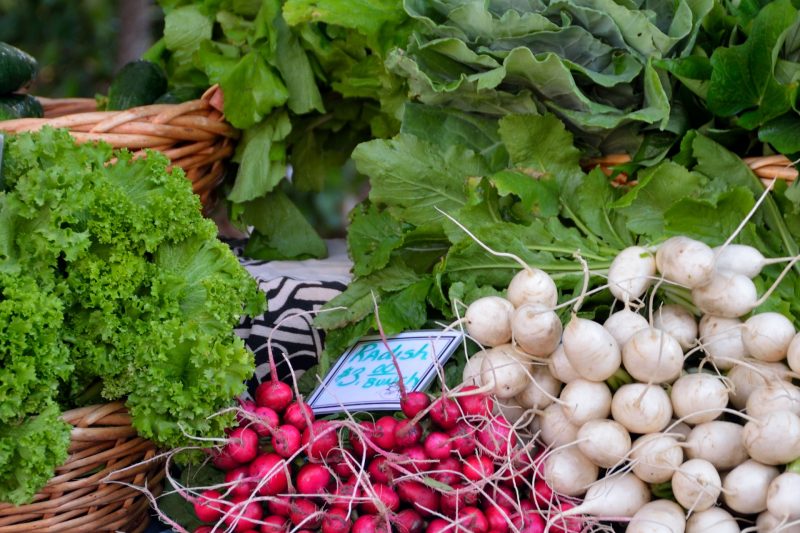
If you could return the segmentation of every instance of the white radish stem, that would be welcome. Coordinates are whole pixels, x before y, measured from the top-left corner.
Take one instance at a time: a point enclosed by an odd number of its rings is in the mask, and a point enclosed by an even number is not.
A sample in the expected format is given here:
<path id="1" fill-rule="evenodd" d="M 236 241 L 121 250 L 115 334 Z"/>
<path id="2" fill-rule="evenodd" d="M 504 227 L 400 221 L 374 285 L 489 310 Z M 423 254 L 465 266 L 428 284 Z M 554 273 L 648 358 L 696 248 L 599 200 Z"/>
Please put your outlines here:
<path id="1" fill-rule="evenodd" d="M 656 261 L 657 269 L 666 279 L 691 289 L 709 282 L 714 272 L 714 252 L 706 244 L 684 236 L 679 236 L 668 239 L 658 247 L 656 254 Z"/>
<path id="2" fill-rule="evenodd" d="M 680 505 L 692 512 L 703 511 L 715 505 L 721 493 L 722 483 L 718 470 L 709 462 L 702 459 L 690 459 L 682 464 L 675 472 L 672 477 L 671 484 L 674 496 Z"/>
<path id="3" fill-rule="evenodd" d="M 578 448 L 595 464 L 602 468 L 612 468 L 628 457 L 632 444 L 630 434 L 620 423 L 607 419 L 599 419 L 589 421 L 582 425 L 577 433 Z"/>
<path id="4" fill-rule="evenodd" d="M 687 374 L 681 377 L 673 383 L 670 397 L 675 415 L 687 423 L 693 425 L 711 421 L 719 417 L 729 402 L 729 392 L 721 378 L 709 374 L 701 372 L 693 374 Z"/>
<path id="5" fill-rule="evenodd" d="M 683 461 L 683 450 L 674 437 L 669 435 L 658 433 L 651 433 L 640 437 L 633 442 L 630 454 L 631 463 L 633 467 L 632 471 L 640 479 L 648 483 L 664 483 L 671 479 L 675 471 Z"/>
<path id="6" fill-rule="evenodd" d="M 560 398 L 562 410 L 566 418 L 575 426 L 580 426 L 591 420 L 606 418 L 610 414 L 612 395 L 610 390 L 604 382 L 596 382 L 583 379 L 578 379 L 567 384 L 561 392 Z"/>
<path id="7" fill-rule="evenodd" d="M 695 317 L 688 310 L 681 306 L 676 304 L 667 304 L 659 308 L 655 313 L 653 327 L 665 332 L 677 340 L 683 350 L 688 350 L 696 343 L 698 334 L 698 326 Z"/>
<path id="8" fill-rule="evenodd" d="M 648 486 L 634 475 L 628 473 L 609 475 L 593 484 L 587 491 L 581 504 L 560 513 L 559 516 L 581 515 L 631 517 L 650 500 L 650 492 Z"/>
<path id="9" fill-rule="evenodd" d="M 621 354 L 619 346 L 613 336 L 601 325 L 593 321 L 573 316 L 563 332 L 562 343 L 565 354 L 571 365 L 580 376 L 591 381 L 604 381 L 610 377 L 619 369 L 621 362 Z"/>
<path id="10" fill-rule="evenodd" d="M 767 489 L 771 481 L 779 475 L 778 468 L 762 464 L 752 459 L 743 462 L 728 473 L 723 480 L 723 500 L 728 507 L 737 512 L 745 514 L 752 514 L 759 513 L 767 509 Z"/>
<path id="11" fill-rule="evenodd" d="M 562 325 L 557 313 L 540 304 L 524 304 L 515 310 L 511 318 L 511 330 L 514 341 L 524 352 L 536 357 L 544 358 L 550 355 L 558 346 L 561 340 Z"/>
<path id="12" fill-rule="evenodd" d="M 609 290 L 615 298 L 623 302 L 626 306 L 631 302 L 640 298 L 650 286 L 656 273 L 656 264 L 655 259 L 651 252 L 641 246 L 631 246 L 619 252 L 608 268 L 608 282 Z"/>
<path id="13" fill-rule="evenodd" d="M 637 383 L 623 385 L 617 390 L 612 399 L 611 410 L 612 417 L 632 433 L 646 434 L 661 431 L 668 425 L 672 416 L 672 406 L 668 395 L 660 386 Z"/>
<path id="14" fill-rule="evenodd" d="M 684 361 L 683 352 L 678 342 L 668 334 L 660 330 L 649 327 L 635 333 L 625 345 L 622 351 L 622 363 L 630 375 L 639 381 L 658 384 L 672 382 L 680 376 Z"/>
<path id="15" fill-rule="evenodd" d="M 635 333 L 650 326 L 646 318 L 639 314 L 626 308 L 612 314 L 608 318 L 603 325 L 614 338 L 620 348 L 624 348 L 625 345 Z"/>

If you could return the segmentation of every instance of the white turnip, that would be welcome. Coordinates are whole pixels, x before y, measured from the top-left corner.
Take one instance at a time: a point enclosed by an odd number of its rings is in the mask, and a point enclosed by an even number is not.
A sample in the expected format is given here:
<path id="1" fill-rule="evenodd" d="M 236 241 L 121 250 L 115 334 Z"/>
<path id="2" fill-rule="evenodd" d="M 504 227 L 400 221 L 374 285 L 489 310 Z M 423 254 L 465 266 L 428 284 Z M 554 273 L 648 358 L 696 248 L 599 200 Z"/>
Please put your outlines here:
<path id="1" fill-rule="evenodd" d="M 633 473 L 643 481 L 650 483 L 664 483 L 671 479 L 675 470 L 683 463 L 683 451 L 674 436 L 658 433 L 650 433 L 640 437 L 633 442 L 630 453 L 631 464 Z"/>
<path id="2" fill-rule="evenodd" d="M 749 313 L 758 305 L 758 295 L 755 285 L 751 279 L 744 275 L 729 272 L 717 271 L 712 277 L 708 283 L 692 288 L 692 301 L 704 313 L 716 316 L 730 318 L 740 317 Z"/>
<path id="3" fill-rule="evenodd" d="M 570 381 L 563 389 L 559 398 L 564 415 L 573 425 L 580 426 L 591 420 L 605 418 L 610 414 L 612 395 L 610 390 L 604 382 L 596 382 L 583 379 Z"/>
<path id="4" fill-rule="evenodd" d="M 515 275 L 509 284 L 507 291 L 507 299 L 516 307 L 520 307 L 525 304 L 539 304 L 549 308 L 555 307 L 557 302 L 558 292 L 555 284 L 550 276 L 545 272 L 536 268 L 528 268 L 522 270 Z"/>
<path id="5" fill-rule="evenodd" d="M 619 347 L 623 348 L 633 335 L 640 330 L 650 327 L 645 317 L 627 308 L 616 312 L 610 315 L 603 325 L 615 339 Z"/>
<path id="6" fill-rule="evenodd" d="M 687 520 L 685 533 L 739 533 L 740 529 L 736 521 L 732 515 L 723 509 L 716 507 L 712 507 L 706 510 L 692 514 Z"/>
<path id="7" fill-rule="evenodd" d="M 727 318 L 705 314 L 700 321 L 699 326 L 700 340 L 704 350 L 709 359 L 718 369 L 725 370 L 732 368 L 736 361 L 744 359 L 748 355 L 742 339 L 742 322 L 736 318 Z"/>
<path id="8" fill-rule="evenodd" d="M 533 365 L 531 372 L 531 381 L 515 398 L 516 402 L 523 407 L 535 409 L 542 409 L 553 403 L 553 398 L 558 396 L 562 385 L 560 381 L 553 376 L 547 366 L 539 365 Z"/>
<path id="9" fill-rule="evenodd" d="M 548 362 L 548 366 L 551 374 L 558 380 L 563 383 L 567 383 L 582 376 L 574 369 L 567 357 L 562 344 L 561 343 L 550 356 Z"/>
<path id="10" fill-rule="evenodd" d="M 615 298 L 626 304 L 640 298 L 653 282 L 656 271 L 656 261 L 651 252 L 644 248 L 637 246 L 631 246 L 619 252 L 608 268 L 608 282 L 609 290 Z"/>
<path id="11" fill-rule="evenodd" d="M 571 365 L 580 376 L 591 381 L 603 381 L 609 378 L 619 369 L 621 362 L 621 354 L 619 346 L 613 336 L 600 324 L 590 320 L 573 316 L 563 332 L 562 341 L 565 354 Z"/>
<path id="12" fill-rule="evenodd" d="M 566 417 L 560 405 L 553 403 L 547 407 L 535 418 L 534 422 L 540 432 L 539 438 L 547 445 L 555 447 L 575 442 L 577 438 L 578 427 L 572 424 Z"/>
<path id="13" fill-rule="evenodd" d="M 685 454 L 692 459 L 705 459 L 721 471 L 733 468 L 748 459 L 748 454 L 743 443 L 743 427 L 736 423 L 724 421 L 713 421 L 695 425 L 686 441 Z"/>
<path id="14" fill-rule="evenodd" d="M 590 420 L 579 428 L 576 438 L 578 447 L 593 463 L 602 468 L 610 468 L 620 463 L 628 456 L 632 444 L 629 432 L 620 423 L 607 419 Z"/>
<path id="15" fill-rule="evenodd" d="M 692 425 L 711 421 L 719 417 L 729 402 L 728 390 L 724 382 L 716 376 L 701 372 L 691 374 L 685 374 L 673 383 L 670 396 L 675 416 L 687 423 Z"/>
<path id="16" fill-rule="evenodd" d="M 702 459 L 690 459 L 679 466 L 672 476 L 671 483 L 673 493 L 678 503 L 688 510 L 695 512 L 705 510 L 715 505 L 721 492 L 722 482 L 718 471 L 711 463 Z"/>
<path id="17" fill-rule="evenodd" d="M 754 420 L 748 421 L 744 426 L 742 433 L 743 444 L 749 455 L 755 460 L 768 465 L 786 464 L 800 457 L 800 417 L 790 411 L 780 410 L 770 412 Z"/>
<path id="18" fill-rule="evenodd" d="M 774 411 L 785 410 L 790 411 L 797 415 L 800 415 L 800 388 L 788 382 L 778 381 L 771 381 L 765 385 L 757 388 L 751 392 L 746 405 L 747 414 L 754 417 L 759 417 Z"/>
<path id="19" fill-rule="evenodd" d="M 648 385 L 639 383 L 625 384 L 617 390 L 612 399 L 611 410 L 612 418 L 621 424 L 632 433 L 646 434 L 661 431 L 668 425 L 672 416 L 672 407 L 669 397 L 662 387 L 655 385 Z"/>
<path id="20" fill-rule="evenodd" d="M 510 342 L 512 333 L 511 324 L 511 317 L 514 310 L 514 305 L 504 298 L 496 296 L 486 296 L 476 300 L 468 306 L 464 319 L 468 335 L 483 346 L 495 347 Z"/>
<path id="21" fill-rule="evenodd" d="M 734 366 L 728 373 L 727 378 L 730 384 L 730 399 L 733 407 L 740 410 L 744 409 L 751 393 L 756 389 L 778 380 L 786 382 L 791 380 L 789 369 L 782 363 L 766 363 L 748 359 Z"/>
<path id="22" fill-rule="evenodd" d="M 658 271 L 668 280 L 691 289 L 708 282 L 714 272 L 714 252 L 706 244 L 684 236 L 679 236 L 668 239 L 659 246 L 656 253 L 656 263 Z"/>
<path id="23" fill-rule="evenodd" d="M 523 360 L 524 356 L 520 354 L 516 348 L 511 345 L 507 344 L 490 349 L 484 356 L 481 367 L 481 375 L 482 389 L 490 392 L 499 398 L 510 398 L 521 392 L 529 382 L 528 374 L 529 370 L 529 364 Z"/>
<path id="24" fill-rule="evenodd" d="M 752 514 L 759 513 L 767 509 L 767 489 L 773 479 L 779 475 L 778 468 L 762 464 L 754 460 L 747 460 L 733 469 L 725 475 L 723 482 L 723 500 L 728 507 L 737 512 L 745 514 Z"/>
<path id="25" fill-rule="evenodd" d="M 591 484 L 597 480 L 599 472 L 598 467 L 593 463 L 576 447 L 566 447 L 551 452 L 545 457 L 543 468 L 545 481 L 558 493 L 568 496 L 578 496 L 584 494 Z"/>
<path id="26" fill-rule="evenodd" d="M 651 499 L 650 490 L 646 484 L 631 473 L 608 475 L 593 484 L 587 491 L 581 504 L 564 511 L 559 515 L 566 516 L 581 514 L 593 516 L 604 516 L 631 517 Z"/>
<path id="27" fill-rule="evenodd" d="M 766 312 L 753 315 L 745 321 L 742 336 L 743 343 L 751 356 L 761 361 L 772 362 L 782 361 L 786 356 L 789 346 L 796 333 L 794 326 L 790 320 L 781 314 L 773 312 Z"/>
<path id="28" fill-rule="evenodd" d="M 767 490 L 767 508 L 770 513 L 776 517 L 790 521 L 794 521 L 800 519 L 800 474 L 792 472 L 784 472 L 772 480 Z"/>
<path id="29" fill-rule="evenodd" d="M 513 313 L 511 320 L 512 336 L 515 343 L 526 353 L 536 357 L 543 358 L 549 356 L 558 346 L 561 340 L 562 324 L 557 314 L 552 310 L 540 304 L 525 304 L 516 309 Z"/>
<path id="30" fill-rule="evenodd" d="M 684 533 L 686 526 L 686 521 L 683 511 L 679 505 L 672 501 L 668 500 L 656 500 L 644 505 L 632 518 L 626 529 L 627 533 Z"/>
<path id="31" fill-rule="evenodd" d="M 676 304 L 668 304 L 662 306 L 654 312 L 653 323 L 654 327 L 667 333 L 677 340 L 683 350 L 687 350 L 693 346 L 697 341 L 698 331 L 697 319 L 688 310 L 681 306 Z"/>
<path id="32" fill-rule="evenodd" d="M 641 382 L 654 383 L 670 383 L 679 377 L 682 369 L 684 360 L 683 351 L 678 342 L 668 334 L 651 326 L 635 333 L 625 345 L 622 351 L 622 363 L 630 375 Z"/>

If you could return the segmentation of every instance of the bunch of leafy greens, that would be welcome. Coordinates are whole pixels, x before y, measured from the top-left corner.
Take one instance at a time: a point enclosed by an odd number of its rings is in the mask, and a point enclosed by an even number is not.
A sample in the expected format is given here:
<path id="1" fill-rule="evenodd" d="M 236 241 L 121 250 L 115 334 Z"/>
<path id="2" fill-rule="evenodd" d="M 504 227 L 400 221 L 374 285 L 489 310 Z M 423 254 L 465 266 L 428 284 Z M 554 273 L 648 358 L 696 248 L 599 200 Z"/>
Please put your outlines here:
<path id="1" fill-rule="evenodd" d="M 168 159 L 155 152 L 135 161 L 127 151 L 115 152 L 105 144 L 77 146 L 66 131 L 46 129 L 41 132 L 7 138 L 3 171 L 4 189 L 0 197 L 0 459 L 0 485 L 0 500 L 20 504 L 34 495 L 65 457 L 70 428 L 57 422 L 58 410 L 110 399 L 125 399 L 138 433 L 168 448 L 188 444 L 192 435 L 219 435 L 233 422 L 231 416 L 210 417 L 240 393 L 253 370 L 253 358 L 232 330 L 243 312 L 257 313 L 264 308 L 264 296 L 227 246 L 217 240 L 215 224 L 201 216 L 199 202 L 180 170 L 168 171 Z"/>
<path id="2" fill-rule="evenodd" d="M 763 187 L 741 158 L 694 130 L 686 134 L 675 157 L 638 172 L 636 186 L 615 189 L 601 169 L 583 170 L 573 136 L 554 114 L 509 114 L 498 120 L 417 104 L 407 104 L 401 133 L 390 140 L 374 140 L 360 145 L 353 154 L 359 169 L 371 178 L 370 202 L 353 213 L 348 243 L 356 278 L 347 290 L 329 303 L 329 307 L 346 306 L 347 310 L 318 315 L 316 323 L 328 331 L 326 350 L 318 372 L 324 374 L 331 359 L 360 336 L 375 328 L 372 293 L 378 298 L 381 321 L 388 335 L 423 326 L 434 320 L 455 318 L 474 298 L 501 293 L 520 266 L 515 261 L 490 254 L 441 213 L 451 215 L 493 249 L 516 254 L 527 263 L 547 271 L 556 282 L 563 302 L 579 293 L 583 274 L 575 255 L 580 253 L 592 270 L 591 287 L 604 283 L 603 274 L 619 250 L 636 243 L 654 244 L 674 235 L 686 235 L 717 246 L 730 235 L 752 208 Z M 797 188 L 779 184 L 737 239 L 775 257 L 795 254 L 800 236 L 800 199 Z M 792 276 L 761 309 L 775 309 L 794 317 L 800 309 L 800 283 Z M 606 290 L 586 300 L 583 313 L 604 318 L 612 302 Z M 686 292 L 667 286 L 659 291 L 664 299 L 689 304 Z M 760 283 L 767 283 L 776 277 L 780 267 L 767 269 Z"/>
<path id="3" fill-rule="evenodd" d="M 798 91 L 800 84 L 800 3 L 796 0 L 777 0 L 773 2 L 748 1 L 717 4 L 704 21 L 704 27 L 691 54 L 681 58 L 659 60 L 655 63 L 670 72 L 680 83 L 679 92 L 690 94 L 693 98 L 681 98 L 692 106 L 695 121 L 702 124 L 702 131 L 737 150 L 749 151 L 758 142 L 768 143 L 775 151 L 787 154 L 800 153 L 800 112 L 797 105 Z"/>
<path id="4" fill-rule="evenodd" d="M 335 208 L 325 204 L 337 203 L 335 195 L 320 195 L 327 184 L 340 183 L 336 195 L 343 196 L 352 172 L 343 167 L 356 143 L 372 138 L 390 136 L 397 132 L 400 107 L 405 99 L 400 81 L 385 70 L 382 60 L 391 48 L 406 42 L 410 21 L 397 0 L 354 2 L 339 0 L 158 0 L 165 12 L 164 37 L 144 56 L 164 65 L 171 88 L 177 91 L 219 84 L 224 92 L 224 111 L 228 122 L 245 131 L 234 159 L 240 165 L 227 193 L 233 221 L 254 228 L 245 253 L 253 258 L 274 259 L 293 257 L 323 257 L 328 251 L 309 220 L 318 228 L 342 226 Z M 291 182 L 285 179 L 291 165 Z"/>
<path id="5" fill-rule="evenodd" d="M 419 23 L 406 49 L 392 51 L 386 63 L 391 71 L 406 78 L 412 98 L 426 104 L 449 107 L 496 117 L 512 114 L 553 112 L 571 129 L 580 147 L 588 151 L 636 153 L 642 146 L 646 136 L 652 135 L 660 147 L 684 131 L 686 120 L 682 108 L 672 108 L 670 80 L 653 66 L 654 60 L 686 56 L 692 49 L 705 16 L 712 8 L 714 0 L 698 0 L 618 2 L 613 0 L 534 0 L 525 2 L 461 0 L 405 0 L 406 11 Z"/>

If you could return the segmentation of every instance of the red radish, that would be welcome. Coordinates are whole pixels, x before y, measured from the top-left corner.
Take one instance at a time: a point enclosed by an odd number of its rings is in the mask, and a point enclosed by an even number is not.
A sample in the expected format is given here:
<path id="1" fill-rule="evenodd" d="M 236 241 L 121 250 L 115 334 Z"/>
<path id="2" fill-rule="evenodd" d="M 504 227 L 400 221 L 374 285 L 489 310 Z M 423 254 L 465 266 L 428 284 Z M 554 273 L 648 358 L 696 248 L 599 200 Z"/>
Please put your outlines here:
<path id="1" fill-rule="evenodd" d="M 231 431 L 228 442 L 225 446 L 225 450 L 230 457 L 239 463 L 248 463 L 254 459 L 258 452 L 258 436 L 255 431 L 248 428 L 237 427 Z"/>
<path id="2" fill-rule="evenodd" d="M 316 419 L 313 411 L 308 404 L 297 400 L 289 405 L 283 415 L 283 421 L 295 427 L 302 432 L 307 427 L 308 423 L 312 422 Z"/>
<path id="3" fill-rule="evenodd" d="M 491 530 L 500 533 L 504 533 L 509 530 L 509 524 L 511 521 L 510 512 L 500 507 L 496 507 L 489 504 L 484 512 L 485 517 Z"/>
<path id="4" fill-rule="evenodd" d="M 302 445 L 308 445 L 306 452 L 309 458 L 320 460 L 326 458 L 330 451 L 338 446 L 338 438 L 335 425 L 328 421 L 324 420 L 319 420 L 312 423 L 311 427 L 306 428 L 302 436 Z"/>
<path id="5" fill-rule="evenodd" d="M 545 519 L 539 514 L 535 512 L 529 512 L 524 516 L 523 525 L 519 532 L 520 533 L 545 533 L 547 525 Z"/>
<path id="6" fill-rule="evenodd" d="M 276 453 L 282 457 L 287 458 L 291 457 L 297 453 L 301 446 L 301 433 L 297 428 L 291 425 L 286 424 L 277 427 L 272 434 L 272 445 Z"/>
<path id="7" fill-rule="evenodd" d="M 217 490 L 207 490 L 202 492 L 200 496 L 194 500 L 194 511 L 198 519 L 203 522 L 216 522 L 229 507 L 230 505 L 228 502 L 222 499 L 222 495 Z"/>
<path id="8" fill-rule="evenodd" d="M 476 429 L 464 420 L 459 420 L 454 428 L 449 431 L 452 445 L 452 451 L 457 455 L 462 457 L 470 455 L 475 451 L 477 444 L 475 437 Z"/>
<path id="9" fill-rule="evenodd" d="M 422 533 L 424 526 L 424 521 L 420 514 L 412 509 L 404 509 L 395 515 L 392 522 L 398 533 Z"/>
<path id="10" fill-rule="evenodd" d="M 566 501 L 562 501 L 558 506 L 558 511 L 559 515 L 550 520 L 549 531 L 553 533 L 582 533 L 584 526 L 583 518 L 579 515 L 565 516 L 560 516 L 560 513 L 566 513 L 576 506 Z"/>
<path id="11" fill-rule="evenodd" d="M 349 440 L 357 457 L 365 456 L 368 458 L 374 456 L 377 452 L 371 447 L 366 445 L 362 440 L 362 436 L 357 432 L 351 430 Z M 370 443 L 375 430 L 375 423 L 371 421 L 361 421 L 359 423 L 360 429 L 363 434 L 363 438 L 367 439 Z"/>
<path id="12" fill-rule="evenodd" d="M 439 508 L 440 500 L 440 495 L 419 481 L 407 480 L 397 484 L 396 489 L 401 499 L 412 506 L 418 512 L 423 516 L 430 516 L 431 511 L 435 511 Z"/>
<path id="13" fill-rule="evenodd" d="M 436 518 L 429 523 L 427 529 L 426 527 L 425 533 L 441 533 L 450 532 L 455 529 L 448 521 L 440 518 Z"/>
<path id="14" fill-rule="evenodd" d="M 477 393 L 470 395 L 460 396 L 457 400 L 465 416 L 470 417 L 474 417 L 487 418 L 493 410 L 494 404 L 493 400 L 486 393 Z M 469 385 L 461 389 L 462 393 L 480 389 L 476 385 Z"/>
<path id="15" fill-rule="evenodd" d="M 396 448 L 395 432 L 398 421 L 390 416 L 385 416 L 378 419 L 375 423 L 375 428 L 372 437 L 373 442 L 382 449 L 388 451 Z"/>
<path id="16" fill-rule="evenodd" d="M 461 411 L 456 401 L 448 398 L 440 398 L 434 402 L 430 412 L 430 418 L 436 425 L 445 430 L 449 430 L 454 428 L 460 416 Z"/>
<path id="17" fill-rule="evenodd" d="M 267 503 L 267 507 L 269 512 L 273 515 L 284 517 L 289 517 L 290 513 L 291 496 L 278 496 L 273 499 L 270 499 Z"/>
<path id="18" fill-rule="evenodd" d="M 492 486 L 488 491 L 488 499 L 507 511 L 512 512 L 516 511 L 518 506 L 517 502 L 518 496 L 509 488 L 501 485 L 499 486 Z"/>
<path id="19" fill-rule="evenodd" d="M 193 533 L 214 533 L 213 531 L 213 527 L 211 526 L 201 526 L 194 529 Z"/>
<path id="20" fill-rule="evenodd" d="M 458 484 L 453 486 L 451 491 L 443 493 L 440 498 L 440 509 L 443 514 L 453 517 L 457 515 L 460 511 L 466 507 L 473 506 L 479 501 L 479 493 L 476 488 L 463 484 Z"/>
<path id="21" fill-rule="evenodd" d="M 324 465 L 313 463 L 307 463 L 301 467 L 295 477 L 296 486 L 300 494 L 309 495 L 320 495 L 326 493 L 329 485 L 332 480 L 332 476 Z"/>
<path id="22" fill-rule="evenodd" d="M 543 478 L 537 478 L 534 483 L 533 492 L 533 497 L 536 504 L 536 508 L 539 510 L 548 510 L 553 504 L 555 500 L 555 496 L 552 489 Z"/>
<path id="23" fill-rule="evenodd" d="M 382 523 L 379 517 L 375 515 L 363 515 L 354 521 L 351 531 L 351 533 L 376 533 L 379 531 L 386 531 L 386 529 L 379 530 L 379 528 Z"/>
<path id="24" fill-rule="evenodd" d="M 337 462 L 336 462 L 331 465 L 333 469 L 335 475 L 342 480 L 344 480 L 350 477 L 354 474 L 353 466 L 346 461 L 342 460 Z"/>
<path id="25" fill-rule="evenodd" d="M 347 509 L 358 504 L 358 500 L 363 495 L 357 481 L 353 478 L 352 478 L 345 483 L 344 483 L 337 486 L 329 500 L 331 506 L 334 508 L 338 507 Z"/>
<path id="26" fill-rule="evenodd" d="M 360 506 L 361 512 L 367 514 L 384 514 L 383 506 L 390 511 L 396 511 L 400 505 L 400 499 L 397 493 L 388 486 L 381 483 L 374 483 L 372 488 L 378 501 L 372 499 L 362 502 Z M 378 505 L 379 501 L 382 505 Z"/>
<path id="27" fill-rule="evenodd" d="M 255 392 L 255 400 L 257 405 L 261 407 L 268 407 L 279 413 L 283 411 L 291 402 L 293 398 L 293 393 L 291 388 L 288 384 L 275 380 L 266 381 L 259 384 Z"/>
<path id="28" fill-rule="evenodd" d="M 451 485 L 458 482 L 461 478 L 460 474 L 461 470 L 461 464 L 459 460 L 453 457 L 449 457 L 439 461 L 430 471 L 429 476 L 438 482 L 447 485 Z"/>
<path id="29" fill-rule="evenodd" d="M 236 532 L 242 532 L 257 527 L 263 515 L 263 510 L 261 506 L 258 502 L 254 501 L 247 502 L 247 498 L 241 499 L 235 498 L 231 500 L 234 505 L 224 516 L 224 522 Z"/>
<path id="30" fill-rule="evenodd" d="M 248 470 L 250 476 L 259 479 L 258 484 L 258 493 L 263 496 L 273 496 L 280 493 L 285 492 L 288 486 L 288 469 L 286 464 L 282 458 L 276 454 L 272 453 L 268 453 L 259 456 L 249 465 Z"/>
<path id="31" fill-rule="evenodd" d="M 217 468 L 224 471 L 228 471 L 237 468 L 242 465 L 231 456 L 225 446 L 223 449 L 219 450 L 216 449 L 211 452 L 212 460 L 212 464 Z"/>
<path id="32" fill-rule="evenodd" d="M 410 419 L 414 418 L 419 413 L 425 410 L 431 403 L 430 398 L 423 392 L 414 391 L 409 393 L 402 397 L 400 403 L 402 412 Z"/>
<path id="33" fill-rule="evenodd" d="M 416 445 L 402 450 L 403 459 L 397 460 L 395 464 L 409 471 L 419 473 L 427 471 L 431 465 L 431 460 L 429 459 L 425 450 L 422 446 Z M 403 472 L 399 467 L 395 469 L 400 473 Z"/>
<path id="34" fill-rule="evenodd" d="M 466 507 L 461 509 L 456 521 L 472 533 L 486 533 L 489 529 L 489 524 L 487 519 L 481 510 L 476 507 Z"/>
<path id="35" fill-rule="evenodd" d="M 260 528 L 260 533 L 283 533 L 286 529 L 286 525 L 287 519 L 283 516 L 274 516 L 269 516 L 263 519 Z"/>
<path id="36" fill-rule="evenodd" d="M 421 439 L 423 435 L 422 428 L 419 423 L 414 423 L 410 420 L 400 420 L 396 425 L 394 434 L 395 442 L 398 447 L 403 448 L 417 444 Z"/>
<path id="37" fill-rule="evenodd" d="M 304 498 L 293 498 L 290 507 L 290 521 L 296 526 L 302 525 L 307 528 L 316 529 L 320 527 L 322 520 L 322 515 L 319 511 L 318 507 L 311 500 Z"/>
<path id="38" fill-rule="evenodd" d="M 515 446 L 517 442 L 517 437 L 512 428 L 505 418 L 501 417 L 490 419 L 487 423 L 477 434 L 478 442 L 490 453 L 502 457 L 508 457 Z"/>
<path id="39" fill-rule="evenodd" d="M 450 456 L 452 445 L 450 438 L 447 434 L 439 432 L 430 432 L 426 438 L 423 446 L 428 457 L 434 459 L 443 459 Z"/>
<path id="40" fill-rule="evenodd" d="M 394 469 L 385 456 L 379 456 L 371 461 L 367 468 L 367 472 L 372 480 L 379 483 L 389 484 L 394 478 L 395 473 Z"/>
<path id="41" fill-rule="evenodd" d="M 462 472 L 465 477 L 471 481 L 480 481 L 487 478 L 493 474 L 495 469 L 493 461 L 489 457 L 485 456 L 472 455 L 464 460 L 462 467 Z"/>
<path id="42" fill-rule="evenodd" d="M 324 533 L 349 533 L 351 526 L 351 521 L 348 517 L 348 513 L 347 509 L 334 507 L 326 510 L 322 521 L 321 532 Z"/>
<path id="43" fill-rule="evenodd" d="M 225 483 L 230 487 L 230 493 L 234 496 L 249 496 L 255 491 L 256 483 L 248 479 L 249 480 L 244 480 L 249 477 L 248 471 L 248 467 L 244 466 L 228 471 L 225 476 Z"/>
<path id="44" fill-rule="evenodd" d="M 246 400 L 238 399 L 239 404 L 241 409 L 245 413 L 237 412 L 236 417 L 240 425 L 245 425 L 249 423 L 249 419 L 246 415 L 246 413 L 252 414 L 257 407 L 254 401 L 250 400 Z"/>
<path id="45" fill-rule="evenodd" d="M 255 407 L 252 414 L 259 419 L 252 424 L 251 428 L 261 437 L 268 437 L 270 434 L 270 429 L 276 428 L 280 423 L 279 415 L 272 409 L 265 407 Z"/>

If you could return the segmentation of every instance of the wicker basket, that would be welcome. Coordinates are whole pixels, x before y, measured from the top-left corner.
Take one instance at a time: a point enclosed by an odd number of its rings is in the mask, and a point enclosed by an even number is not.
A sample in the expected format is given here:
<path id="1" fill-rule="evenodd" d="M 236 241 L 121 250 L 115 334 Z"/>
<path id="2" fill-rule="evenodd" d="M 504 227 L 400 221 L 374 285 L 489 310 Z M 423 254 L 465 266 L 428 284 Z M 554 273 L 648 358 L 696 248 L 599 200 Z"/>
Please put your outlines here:
<path id="1" fill-rule="evenodd" d="M 32 503 L 20 506 L 0 503 L 0 533 L 54 532 L 65 533 L 81 533 L 101 531 L 122 531 L 128 533 L 138 533 L 145 530 L 149 521 L 149 501 L 146 495 L 136 489 L 117 483 L 105 483 L 105 479 L 123 482 L 140 487 L 146 486 L 155 495 L 160 494 L 164 473 L 163 463 L 156 461 L 145 464 L 138 464 L 157 455 L 154 443 L 138 436 L 131 424 L 130 416 L 122 403 L 116 402 L 71 410 L 64 413 L 63 418 L 73 426 L 68 460 L 56 470 L 55 475 L 35 497 Z M 123 472 L 118 471 L 132 465 L 137 465 Z"/>
<path id="2" fill-rule="evenodd" d="M 95 100 L 82 98 L 64 99 L 39 98 L 45 112 L 45 118 L 26 118 L 0 122 L 0 131 L 12 132 L 35 131 L 46 125 L 68 129 L 77 142 L 104 141 L 117 148 L 127 148 L 137 155 L 142 155 L 145 148 L 161 151 L 177 166 L 181 167 L 191 181 L 195 193 L 199 195 L 207 213 L 212 206 L 214 190 L 224 177 L 224 162 L 232 156 L 239 132 L 225 122 L 222 112 L 222 92 L 216 85 L 206 91 L 201 98 L 179 104 L 156 104 L 119 111 L 96 111 Z"/>

